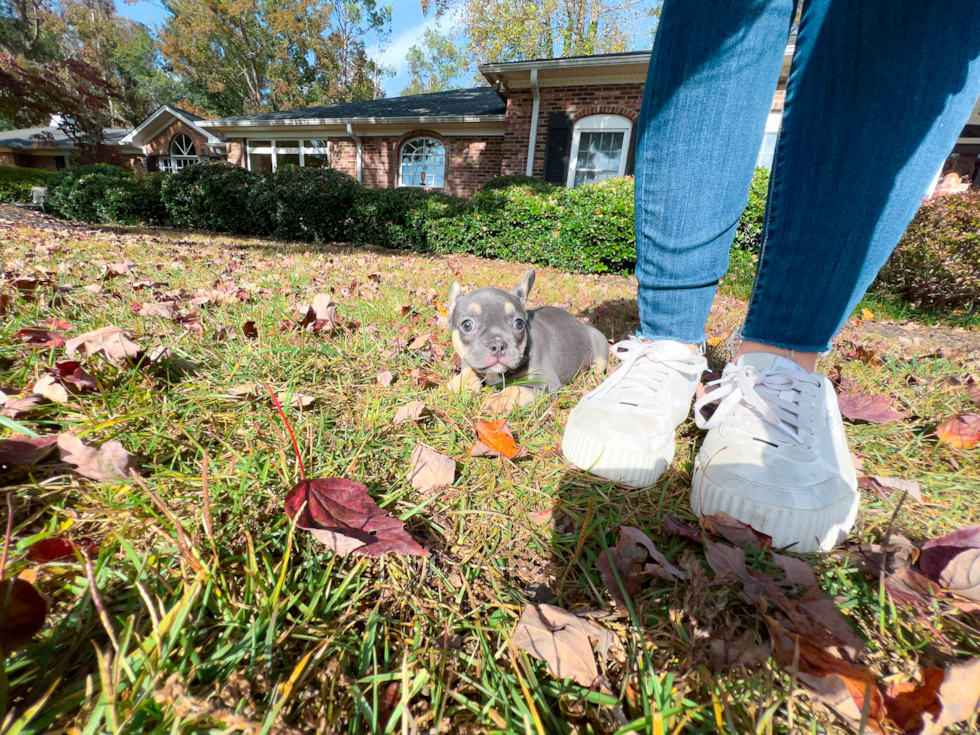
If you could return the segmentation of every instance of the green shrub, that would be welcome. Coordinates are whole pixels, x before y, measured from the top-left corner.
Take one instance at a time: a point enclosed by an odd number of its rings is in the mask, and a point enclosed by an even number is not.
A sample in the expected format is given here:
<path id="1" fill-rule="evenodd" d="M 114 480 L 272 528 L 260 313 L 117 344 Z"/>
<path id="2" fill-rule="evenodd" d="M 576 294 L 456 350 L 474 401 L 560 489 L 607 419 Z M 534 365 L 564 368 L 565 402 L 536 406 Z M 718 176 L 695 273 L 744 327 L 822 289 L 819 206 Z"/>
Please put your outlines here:
<path id="1" fill-rule="evenodd" d="M 132 173 L 120 167 L 107 164 L 91 164 L 61 170 L 54 175 L 49 184 L 50 204 L 57 213 L 68 219 L 90 222 L 103 222 L 105 215 L 102 208 L 106 189 L 121 181 L 131 181 L 135 178 Z"/>
<path id="2" fill-rule="evenodd" d="M 119 181 L 105 190 L 105 200 L 100 209 L 102 217 L 100 221 L 110 223 L 125 225 L 148 225 L 161 226 L 169 224 L 170 218 L 163 203 L 161 191 L 163 182 L 169 174 L 159 172 L 142 176 L 135 179 Z"/>
<path id="3" fill-rule="evenodd" d="M 162 183 L 161 192 L 163 203 L 175 226 L 211 230 L 236 234 L 256 234 L 256 226 L 249 205 L 249 194 L 260 180 L 258 176 L 237 166 L 223 162 L 190 165 L 175 174 L 167 175 Z"/>
<path id="4" fill-rule="evenodd" d="M 907 229 L 895 251 L 880 273 L 876 285 L 877 289 L 902 296 L 909 302 L 932 308 L 976 308 L 980 303 L 980 192 L 972 192 L 937 197 L 923 204 Z"/>
<path id="5" fill-rule="evenodd" d="M 349 222 L 357 202 L 365 188 L 351 176 L 331 169 L 321 168 L 301 168 L 289 166 L 265 175 L 250 191 L 249 204 L 253 220 L 252 231 L 256 234 L 273 234 L 277 239 L 328 242 L 346 239 Z"/>
<path id="6" fill-rule="evenodd" d="M 768 193 L 770 171 L 766 167 L 756 167 L 750 187 L 748 204 L 740 219 L 737 227 L 732 249 L 745 251 L 758 254 L 761 248 L 761 242 L 765 219 L 765 211 Z"/>
<path id="7" fill-rule="evenodd" d="M 556 187 L 538 178 L 521 174 L 513 174 L 496 177 L 488 180 L 481 187 L 482 192 L 496 191 L 513 187 L 519 187 L 540 193 L 548 193 L 554 190 Z"/>
<path id="8" fill-rule="evenodd" d="M 475 196 L 471 207 L 426 223 L 427 245 L 436 252 L 466 252 L 485 256 L 551 266 L 581 272 L 625 271 L 634 268 L 636 257 L 633 218 L 633 178 L 613 179 L 574 189 L 553 187 L 544 194 L 520 187 L 481 192 Z"/>
<path id="9" fill-rule="evenodd" d="M 49 186 L 51 180 L 56 174 L 52 172 L 38 169 L 9 166 L 0 166 L 0 202 L 12 203 L 17 202 L 31 202 L 31 188 L 37 186 L 41 187 Z"/>
<path id="10" fill-rule="evenodd" d="M 431 193 L 424 189 L 409 187 L 399 187 L 377 190 L 366 188 L 359 194 L 355 203 L 348 231 L 348 237 L 353 243 L 370 244 L 394 248 L 418 248 L 424 244 L 424 233 L 409 227 L 409 221 L 418 215 L 414 214 L 426 206 Z"/>

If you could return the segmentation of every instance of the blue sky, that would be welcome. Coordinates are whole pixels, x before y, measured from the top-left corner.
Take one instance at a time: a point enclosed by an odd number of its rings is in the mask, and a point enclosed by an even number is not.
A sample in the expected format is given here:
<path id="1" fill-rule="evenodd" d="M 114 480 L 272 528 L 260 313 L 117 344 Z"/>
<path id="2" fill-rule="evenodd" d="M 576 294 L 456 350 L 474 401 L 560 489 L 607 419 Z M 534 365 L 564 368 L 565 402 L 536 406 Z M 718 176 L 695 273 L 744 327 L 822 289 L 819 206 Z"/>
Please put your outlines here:
<path id="1" fill-rule="evenodd" d="M 433 18 L 423 16 L 419 0 L 389 0 L 393 7 L 393 17 L 392 30 L 388 48 L 383 57 L 384 63 L 395 68 L 396 76 L 386 79 L 384 84 L 386 95 L 390 97 L 397 96 L 399 92 L 408 82 L 405 56 L 410 47 L 420 42 L 421 35 L 428 28 L 437 27 L 445 33 L 450 32 L 449 21 L 443 21 L 443 26 L 439 26 Z M 161 25 L 166 14 L 163 6 L 152 0 L 141 0 L 131 3 L 121 2 L 117 3 L 117 13 L 145 24 L 152 28 Z M 640 33 L 637 42 L 637 48 L 649 48 L 648 34 Z M 462 79 L 463 84 L 468 84 L 470 79 Z"/>

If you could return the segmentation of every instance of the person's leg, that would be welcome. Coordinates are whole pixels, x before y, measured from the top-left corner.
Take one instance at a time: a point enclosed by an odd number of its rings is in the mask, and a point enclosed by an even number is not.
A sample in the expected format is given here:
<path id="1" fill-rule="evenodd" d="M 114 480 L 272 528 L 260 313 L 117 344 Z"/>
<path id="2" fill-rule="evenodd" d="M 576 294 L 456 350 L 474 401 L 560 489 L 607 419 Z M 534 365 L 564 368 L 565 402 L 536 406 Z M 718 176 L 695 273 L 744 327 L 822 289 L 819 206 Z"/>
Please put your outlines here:
<path id="1" fill-rule="evenodd" d="M 794 0 L 666 0 L 654 43 L 637 133 L 635 193 L 638 296 L 642 337 L 651 340 L 667 339 L 692 345 L 705 341 L 703 330 L 719 280 L 725 274 L 736 227 L 748 200 L 748 192 L 783 62 L 794 10 Z"/>
<path id="2" fill-rule="evenodd" d="M 567 460 L 604 478 L 635 486 L 651 485 L 673 459 L 676 427 L 688 416 L 695 389 L 707 363 L 690 348 L 704 340 L 703 329 L 718 282 L 727 269 L 728 253 L 748 192 L 783 60 L 793 14 L 793 0 L 666 0 L 651 57 L 639 125 L 636 155 L 636 220 L 641 339 L 619 347 L 622 362 L 614 375 L 581 401 L 569 416 L 562 445 Z"/>
<path id="3" fill-rule="evenodd" d="M 696 514 L 723 511 L 769 535 L 777 546 L 793 544 L 798 552 L 830 548 L 844 538 L 855 520 L 859 497 L 833 385 L 813 370 L 819 353 L 825 351 L 897 243 L 967 119 L 980 91 L 980 17 L 975 7 L 937 0 L 812 0 L 805 3 L 787 93 L 786 108 L 774 160 L 760 262 L 739 352 L 717 387 L 694 407 L 699 426 L 710 429 L 696 459 L 691 501 Z M 704 404 L 720 402 L 710 420 L 699 413 Z"/>

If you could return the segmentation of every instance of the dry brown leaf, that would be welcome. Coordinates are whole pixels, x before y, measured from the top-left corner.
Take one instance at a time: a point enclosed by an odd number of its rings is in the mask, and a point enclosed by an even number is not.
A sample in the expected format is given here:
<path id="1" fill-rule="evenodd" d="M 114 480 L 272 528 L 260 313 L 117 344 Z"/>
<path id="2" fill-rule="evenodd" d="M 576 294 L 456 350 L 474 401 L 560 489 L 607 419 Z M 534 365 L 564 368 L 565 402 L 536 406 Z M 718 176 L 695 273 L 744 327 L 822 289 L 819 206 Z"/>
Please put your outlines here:
<path id="1" fill-rule="evenodd" d="M 666 557 L 658 550 L 646 534 L 638 529 L 626 526 L 620 526 L 618 540 L 616 546 L 600 554 L 595 565 L 599 571 L 604 584 L 609 591 L 621 612 L 626 612 L 627 607 L 623 592 L 629 597 L 635 596 L 639 591 L 643 581 L 649 575 L 654 575 L 667 581 L 684 580 L 688 574 L 667 561 Z"/>
<path id="2" fill-rule="evenodd" d="M 407 478 L 411 486 L 422 491 L 427 491 L 435 487 L 451 485 L 455 477 L 456 461 L 420 443 L 415 448 L 410 458 L 409 469 Z"/>
<path id="3" fill-rule="evenodd" d="M 277 399 L 283 407 L 296 408 L 305 408 L 312 404 L 315 400 L 313 396 L 292 392 L 283 391 L 276 394 Z"/>
<path id="4" fill-rule="evenodd" d="M 137 357 L 140 351 L 139 345 L 132 340 L 125 331 L 118 327 L 110 326 L 88 332 L 67 341 L 65 347 L 66 355 L 70 356 L 83 345 L 87 356 L 101 355 L 113 365 L 119 366 L 125 363 L 128 359 Z"/>
<path id="5" fill-rule="evenodd" d="M 413 401 L 406 405 L 399 407 L 395 414 L 393 422 L 397 425 L 409 421 L 418 421 L 425 407 L 425 403 L 421 401 Z"/>
<path id="6" fill-rule="evenodd" d="M 148 302 L 143 305 L 139 312 L 140 316 L 151 317 L 157 317 L 167 319 L 172 319 L 176 305 L 175 301 L 167 301 L 165 302 Z"/>
<path id="7" fill-rule="evenodd" d="M 60 383 L 55 376 L 49 374 L 45 374 L 36 382 L 32 389 L 32 392 L 54 402 L 61 403 L 66 403 L 71 399 L 65 386 Z"/>
<path id="8" fill-rule="evenodd" d="M 790 584 L 803 586 L 809 588 L 815 586 L 817 583 L 816 577 L 811 567 L 805 562 L 799 559 L 774 553 L 772 553 L 772 558 L 786 573 L 786 581 Z"/>
<path id="9" fill-rule="evenodd" d="M 394 377 L 392 373 L 388 370 L 384 370 L 379 372 L 377 376 L 377 380 L 378 384 L 382 387 L 388 387 L 393 383 Z"/>
<path id="10" fill-rule="evenodd" d="M 838 404 L 842 415 L 851 420 L 862 420 L 875 424 L 881 424 L 904 419 L 905 415 L 894 408 L 895 402 L 893 398 L 877 395 L 839 393 L 838 398 Z"/>
<path id="11" fill-rule="evenodd" d="M 751 546 L 759 548 L 771 548 L 772 544 L 771 537 L 756 530 L 750 526 L 730 516 L 721 510 L 713 514 L 700 517 L 700 523 L 703 529 L 709 533 L 717 536 L 721 536 L 740 548 Z"/>
<path id="12" fill-rule="evenodd" d="M 568 678 L 584 687 L 593 687 L 599 678 L 593 648 L 608 632 L 593 623 L 585 621 L 569 612 L 550 605 L 540 605 L 539 607 L 529 606 L 525 608 L 512 636 L 513 645 L 546 664 L 549 673 L 561 681 Z"/>
<path id="13" fill-rule="evenodd" d="M 68 432 L 57 437 L 62 461 L 73 466 L 79 474 L 94 480 L 105 482 L 117 482 L 127 479 L 133 466 L 132 458 L 118 441 L 106 442 L 97 449 L 85 444 L 76 436 Z"/>

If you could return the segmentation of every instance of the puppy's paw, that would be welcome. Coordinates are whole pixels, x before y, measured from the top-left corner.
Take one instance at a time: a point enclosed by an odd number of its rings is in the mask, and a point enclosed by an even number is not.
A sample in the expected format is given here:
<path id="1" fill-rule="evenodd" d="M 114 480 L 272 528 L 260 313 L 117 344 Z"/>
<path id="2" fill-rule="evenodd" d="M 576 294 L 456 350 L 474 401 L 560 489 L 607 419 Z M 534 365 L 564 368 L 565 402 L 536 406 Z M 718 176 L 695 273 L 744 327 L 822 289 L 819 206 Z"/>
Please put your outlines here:
<path id="1" fill-rule="evenodd" d="M 447 389 L 454 394 L 478 392 L 482 384 L 481 378 L 470 368 L 466 367 L 446 385 Z"/>

